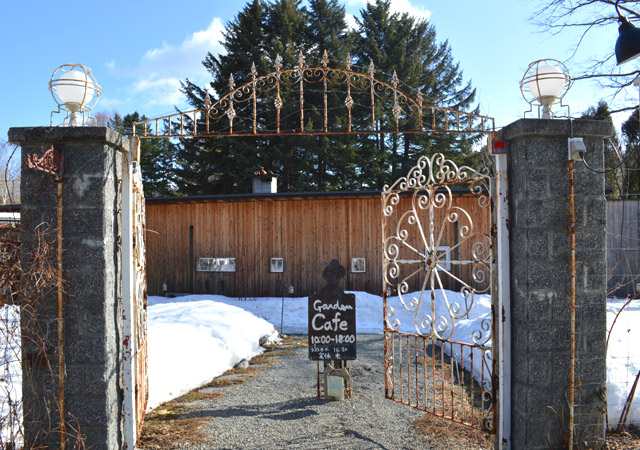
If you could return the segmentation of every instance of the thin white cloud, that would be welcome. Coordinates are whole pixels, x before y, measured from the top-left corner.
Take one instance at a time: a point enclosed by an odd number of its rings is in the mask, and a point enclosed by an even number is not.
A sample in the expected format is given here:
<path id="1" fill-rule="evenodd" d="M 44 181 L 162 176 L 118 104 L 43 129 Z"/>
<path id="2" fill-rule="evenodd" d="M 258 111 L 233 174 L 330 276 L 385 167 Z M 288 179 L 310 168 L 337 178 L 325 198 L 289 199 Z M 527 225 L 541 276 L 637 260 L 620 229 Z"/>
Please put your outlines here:
<path id="1" fill-rule="evenodd" d="M 150 106 L 170 106 L 183 104 L 185 100 L 180 91 L 180 83 L 181 79 L 168 77 L 159 78 L 149 77 L 150 78 L 139 79 L 135 82 L 132 88 L 132 95 L 140 95 L 146 99 L 146 104 Z"/>
<path id="2" fill-rule="evenodd" d="M 127 69 L 117 66 L 116 61 L 107 62 L 107 68 L 113 73 L 125 78 L 134 79 L 126 91 L 126 103 L 133 103 L 141 106 L 171 108 L 175 105 L 183 106 L 186 100 L 180 91 L 180 82 L 188 78 L 196 84 L 203 85 L 210 79 L 210 75 L 201 63 L 209 52 L 215 55 L 224 51 L 220 43 L 223 36 L 224 26 L 220 18 L 214 18 L 206 29 L 194 32 L 181 43 L 176 45 L 164 41 L 160 46 L 146 51 L 136 67 Z M 116 98 L 111 100 L 116 104 Z"/>
<path id="3" fill-rule="evenodd" d="M 148 73 L 168 74 L 180 77 L 192 77 L 192 74 L 205 72 L 201 63 L 208 52 L 216 54 L 223 50 L 220 41 L 223 37 L 224 26 L 220 18 L 214 18 L 207 29 L 195 32 L 179 45 L 175 46 L 165 42 L 158 48 L 152 49 L 146 52 L 141 61 L 141 69 Z"/>
<path id="4" fill-rule="evenodd" d="M 129 68 L 123 68 L 114 60 L 107 62 L 106 67 L 113 76 L 132 79 L 131 85 L 121 91 L 121 95 L 112 95 L 108 98 L 101 99 L 103 105 L 127 107 L 125 105 L 136 105 L 132 108 L 144 111 L 149 108 L 154 109 L 172 110 L 175 105 L 184 109 L 186 100 L 180 91 L 180 82 L 188 78 L 192 82 L 203 87 L 212 78 L 201 63 L 209 51 L 213 55 L 226 53 L 220 42 L 223 38 L 224 27 L 222 19 L 214 18 L 206 29 L 197 31 L 188 36 L 183 42 L 177 44 L 166 42 L 146 51 L 136 66 Z M 430 12 L 425 7 L 415 5 L 419 0 L 391 0 L 391 11 L 402 13 L 406 12 L 421 19 L 429 20 Z M 368 0 L 346 0 L 347 9 L 355 13 L 366 5 Z M 347 14 L 347 22 L 351 28 L 356 26 L 355 17 L 351 14 Z"/>
<path id="5" fill-rule="evenodd" d="M 414 5 L 410 0 L 391 0 L 391 8 L 393 12 L 403 13 L 405 12 L 419 19 L 425 20 L 429 20 L 431 13 L 430 11 L 423 7 Z"/>
<path id="6" fill-rule="evenodd" d="M 431 12 L 424 7 L 416 5 L 416 1 L 406 0 L 391 0 L 391 11 L 397 13 L 407 13 L 419 19 L 427 20 L 430 18 Z M 358 12 L 365 7 L 367 3 L 372 3 L 372 0 L 346 0 L 345 5 L 348 10 L 357 9 Z M 348 18 L 347 18 L 349 25 L 352 25 Z"/>

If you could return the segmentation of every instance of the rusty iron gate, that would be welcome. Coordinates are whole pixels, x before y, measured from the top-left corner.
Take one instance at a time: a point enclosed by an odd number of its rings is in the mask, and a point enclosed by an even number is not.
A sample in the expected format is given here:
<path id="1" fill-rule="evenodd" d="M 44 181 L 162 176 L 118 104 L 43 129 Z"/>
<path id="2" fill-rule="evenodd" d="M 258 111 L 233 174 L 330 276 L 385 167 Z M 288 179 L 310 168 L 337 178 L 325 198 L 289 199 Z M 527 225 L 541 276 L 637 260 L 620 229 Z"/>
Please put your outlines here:
<path id="1" fill-rule="evenodd" d="M 478 171 L 466 166 L 459 167 L 441 154 L 421 157 L 415 167 L 391 186 L 385 186 L 382 194 L 383 210 L 384 329 L 385 351 L 385 394 L 387 398 L 460 423 L 481 428 L 490 432 L 494 431 L 496 404 L 492 349 L 491 275 L 493 258 L 491 229 L 492 217 L 491 179 L 488 168 Z M 451 191 L 462 189 L 485 213 L 473 218 L 463 207 L 454 205 Z"/>
<path id="2" fill-rule="evenodd" d="M 409 175 L 384 190 L 384 231 L 397 230 L 395 236 L 385 236 L 384 249 L 385 293 L 385 349 L 387 397 L 457 421 L 494 429 L 496 394 L 492 378 L 491 319 L 484 320 L 471 343 L 456 342 L 454 329 L 471 314 L 473 305 L 486 300 L 491 282 L 492 242 L 488 233 L 479 232 L 472 219 L 464 210 L 450 206 L 452 187 L 465 188 L 491 214 L 489 174 L 457 166 L 439 154 L 429 158 L 422 158 Z M 254 63 L 251 68 L 248 81 L 238 86 L 233 76 L 229 77 L 228 91 L 212 101 L 207 91 L 200 107 L 133 123 L 133 137 L 139 139 L 176 138 L 230 138 L 246 136 L 373 135 L 390 134 L 421 135 L 454 134 L 492 137 L 495 127 L 494 118 L 428 104 L 419 89 L 411 96 L 400 89 L 401 83 L 395 71 L 387 82 L 378 79 L 373 61 L 366 68 L 366 73 L 357 72 L 348 54 L 343 68 L 332 68 L 325 50 L 319 65 L 309 68 L 301 51 L 294 68 L 283 68 L 280 55 L 273 58 L 275 72 L 259 75 Z M 404 309 L 413 315 L 411 332 L 402 327 L 392 304 L 394 298 L 399 299 Z M 305 114 L 321 110 L 323 120 L 314 127 L 306 126 Z M 463 302 L 448 299 L 445 288 L 457 290 Z M 501 290 L 508 295 L 507 272 L 502 269 Z M 447 313 L 439 316 L 434 308 L 445 302 Z M 410 197 L 412 206 L 393 221 Z M 334 115 L 337 111 L 347 112 L 346 121 Z M 314 94 L 311 101 L 305 101 L 305 93 Z M 423 314 L 423 308 L 428 306 L 433 311 Z M 411 227 L 418 233 L 410 238 Z M 352 121 L 352 116 L 367 120 Z M 450 231 L 445 240 L 444 229 Z M 500 380 L 504 365 L 500 365 Z"/>

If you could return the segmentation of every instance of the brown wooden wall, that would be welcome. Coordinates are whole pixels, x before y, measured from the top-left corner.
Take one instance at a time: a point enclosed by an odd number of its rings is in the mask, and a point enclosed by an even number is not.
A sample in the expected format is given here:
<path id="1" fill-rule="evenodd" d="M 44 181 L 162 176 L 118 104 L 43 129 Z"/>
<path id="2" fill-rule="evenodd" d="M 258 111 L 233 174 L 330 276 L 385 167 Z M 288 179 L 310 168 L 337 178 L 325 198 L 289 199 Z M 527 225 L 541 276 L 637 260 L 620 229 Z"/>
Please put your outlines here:
<path id="1" fill-rule="evenodd" d="M 146 205 L 147 221 L 147 266 L 148 290 L 151 295 L 160 295 L 165 281 L 170 292 L 211 293 L 237 297 L 287 296 L 289 284 L 295 287 L 295 296 L 308 296 L 323 285 L 321 273 L 331 259 L 336 258 L 348 270 L 341 286 L 346 290 L 358 290 L 378 294 L 382 293 L 382 224 L 381 199 L 379 195 L 330 195 L 324 196 L 265 196 L 193 200 L 168 202 L 149 200 Z M 236 273 L 199 272 L 195 270 L 197 260 L 204 257 L 236 257 Z M 477 219 L 477 226 L 489 232 L 489 211 L 477 208 L 477 198 L 470 196 L 457 196 L 455 201 Z M 350 273 L 350 260 L 355 257 L 366 258 L 366 273 Z M 284 273 L 270 273 L 269 266 L 270 258 L 284 258 Z"/>

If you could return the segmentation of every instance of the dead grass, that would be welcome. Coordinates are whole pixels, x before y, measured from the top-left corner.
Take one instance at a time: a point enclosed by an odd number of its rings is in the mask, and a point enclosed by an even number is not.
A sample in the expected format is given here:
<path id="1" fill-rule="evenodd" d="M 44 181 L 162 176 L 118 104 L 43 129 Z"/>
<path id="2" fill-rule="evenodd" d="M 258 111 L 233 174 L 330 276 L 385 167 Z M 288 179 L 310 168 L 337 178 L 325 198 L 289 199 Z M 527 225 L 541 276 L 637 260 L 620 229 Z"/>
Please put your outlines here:
<path id="1" fill-rule="evenodd" d="M 188 410 L 181 401 L 182 397 L 181 398 L 164 404 L 157 408 L 146 416 L 143 426 L 142 434 L 138 441 L 138 448 L 143 449 L 161 450 L 177 448 L 179 444 L 182 445 L 186 443 L 194 445 L 205 443 L 207 439 L 206 435 L 202 429 L 207 420 L 207 418 L 180 417 L 188 411 Z"/>
<path id="2" fill-rule="evenodd" d="M 182 405 L 193 402 L 197 401 L 210 400 L 215 400 L 220 398 L 225 395 L 221 393 L 209 393 L 198 391 L 192 391 L 177 399 L 173 400 L 174 403 L 178 405 Z"/>
<path id="3" fill-rule="evenodd" d="M 637 428 L 630 428 L 629 430 L 620 432 L 612 432 L 607 435 L 605 449 L 608 450 L 637 450 L 640 446 L 640 439 Z"/>
<path id="4" fill-rule="evenodd" d="M 209 382 L 203 387 L 213 387 L 215 388 L 220 387 L 225 387 L 243 383 L 247 380 L 240 378 L 216 378 Z"/>
<path id="5" fill-rule="evenodd" d="M 494 436 L 479 429 L 460 424 L 431 414 L 428 414 L 415 420 L 413 424 L 418 433 L 424 436 L 426 440 L 435 445 L 434 450 L 448 450 L 452 448 L 463 448 L 469 450 L 493 450 L 494 446 Z"/>

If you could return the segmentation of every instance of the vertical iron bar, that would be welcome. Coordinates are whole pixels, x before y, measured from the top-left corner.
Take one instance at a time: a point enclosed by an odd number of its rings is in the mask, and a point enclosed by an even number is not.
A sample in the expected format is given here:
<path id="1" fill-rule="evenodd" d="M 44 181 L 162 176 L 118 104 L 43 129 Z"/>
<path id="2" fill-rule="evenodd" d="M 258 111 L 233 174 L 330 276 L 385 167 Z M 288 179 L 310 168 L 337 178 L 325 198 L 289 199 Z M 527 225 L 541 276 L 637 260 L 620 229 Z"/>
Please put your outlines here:
<path id="1" fill-rule="evenodd" d="M 426 370 L 427 361 L 426 354 L 426 338 L 422 337 L 423 345 L 423 388 L 424 408 L 427 409 L 427 400 L 426 387 L 427 383 Z"/>
<path id="2" fill-rule="evenodd" d="M 441 403 L 442 411 L 442 417 L 446 416 L 445 415 L 445 375 L 444 354 L 444 350 L 443 348 L 444 344 L 441 340 L 440 345 L 440 358 L 441 368 L 440 372 L 441 380 L 441 387 L 442 405 Z"/>
<path id="3" fill-rule="evenodd" d="M 475 400 L 475 384 L 472 379 L 471 388 L 471 425 L 475 424 L 474 423 Z M 471 371 L 470 371 L 473 377 L 474 371 L 475 352 L 472 348 L 471 350 L 470 356 L 471 362 Z"/>
<path id="4" fill-rule="evenodd" d="M 370 83 L 371 109 L 371 131 L 375 131 L 375 80 L 373 76 L 375 72 L 373 66 L 373 62 L 372 60 L 369 67 Z"/>
<path id="5" fill-rule="evenodd" d="M 435 415 L 436 405 L 436 379 L 435 372 L 436 374 L 435 364 L 435 360 L 436 356 L 435 351 L 436 350 L 434 338 L 432 336 L 431 341 L 431 349 L 432 355 L 431 359 L 432 363 L 432 369 L 431 373 L 432 379 L 432 411 Z"/>
<path id="6" fill-rule="evenodd" d="M 255 70 L 255 65 L 254 65 L 251 72 L 252 76 L 252 92 L 253 102 L 252 100 L 253 108 L 253 134 L 257 134 L 257 110 L 256 87 L 256 76 L 257 74 Z"/>
<path id="7" fill-rule="evenodd" d="M 324 131 L 327 132 L 328 130 L 328 110 L 327 89 L 327 71 L 326 66 L 323 71 L 323 75 L 324 95 Z"/>
<path id="8" fill-rule="evenodd" d="M 420 406 L 419 405 L 419 388 L 418 367 L 418 337 L 414 336 L 414 344 L 415 350 L 414 348 L 415 360 L 415 378 L 416 398 L 416 407 Z"/>
<path id="9" fill-rule="evenodd" d="M 399 346 L 398 350 L 399 356 L 398 366 L 400 370 L 399 371 L 400 387 L 399 385 L 400 395 L 400 401 L 402 402 L 404 397 L 403 396 L 403 376 L 402 369 L 403 371 L 402 356 L 402 336 L 403 335 L 399 334 Z"/>
<path id="10" fill-rule="evenodd" d="M 435 133 L 436 127 L 435 110 L 436 109 L 432 107 L 431 109 L 432 111 L 432 131 L 434 131 Z"/>
<path id="11" fill-rule="evenodd" d="M 484 378 L 485 370 L 485 356 L 484 352 L 485 351 L 481 352 L 481 413 L 484 414 L 485 406 L 485 395 L 484 395 L 486 390 L 485 383 L 485 376 Z M 481 422 L 482 424 L 482 419 Z"/>
<path id="12" fill-rule="evenodd" d="M 184 114 L 180 114 L 180 134 L 181 136 L 184 135 Z"/>
<path id="13" fill-rule="evenodd" d="M 304 106 L 303 81 L 304 77 L 302 64 L 301 63 L 299 72 L 300 78 L 300 85 L 299 89 L 300 95 L 300 131 L 304 133 Z"/>
<path id="14" fill-rule="evenodd" d="M 454 410 L 455 412 L 455 403 L 454 399 L 455 391 L 455 378 L 454 368 L 455 362 L 453 350 L 453 343 L 449 343 L 450 347 L 450 372 L 451 379 L 450 383 L 451 405 L 451 418 L 454 419 L 455 417 Z"/>
<path id="15" fill-rule="evenodd" d="M 395 380 L 395 368 L 396 364 L 395 357 L 395 333 L 392 332 L 391 336 L 392 358 L 392 398 L 395 398 L 395 389 L 396 385 Z"/>
<path id="16" fill-rule="evenodd" d="M 351 112 L 351 104 L 347 105 L 348 113 L 348 125 L 347 123 L 348 132 L 351 132 L 351 123 L 352 119 Z M 351 100 L 350 91 L 350 76 L 348 72 L 347 73 L 347 100 L 348 102 L 350 98 Z"/>
<path id="17" fill-rule="evenodd" d="M 465 395 L 464 388 L 464 368 L 463 370 L 464 364 L 464 348 L 462 342 L 460 345 L 461 354 L 460 355 L 460 361 L 462 368 L 460 371 L 460 375 L 461 395 L 461 422 L 464 423 L 464 393 Z"/>
<path id="18" fill-rule="evenodd" d="M 407 348 L 407 400 L 409 405 L 411 405 L 411 365 L 410 342 L 410 336 L 406 334 Z"/>

